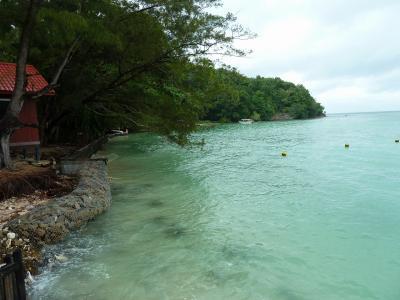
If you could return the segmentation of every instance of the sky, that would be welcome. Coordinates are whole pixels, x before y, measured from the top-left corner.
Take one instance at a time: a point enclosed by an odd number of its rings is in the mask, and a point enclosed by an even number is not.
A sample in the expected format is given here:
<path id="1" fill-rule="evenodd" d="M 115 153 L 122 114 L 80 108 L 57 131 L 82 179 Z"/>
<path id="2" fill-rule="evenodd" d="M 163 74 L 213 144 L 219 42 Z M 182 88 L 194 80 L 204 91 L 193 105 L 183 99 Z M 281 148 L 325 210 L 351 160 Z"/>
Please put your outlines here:
<path id="1" fill-rule="evenodd" d="M 258 35 L 255 39 L 246 41 L 237 41 L 236 46 L 254 51 L 245 58 L 237 58 L 229 57 L 223 58 L 224 63 L 234 66 L 242 73 L 248 76 L 280 77 L 285 80 L 304 85 L 318 101 L 324 105 L 327 113 L 381 111 L 400 110 L 400 36 L 398 32 L 400 25 L 400 0 L 394 0 L 257 0 L 223 0 L 224 6 L 218 12 L 233 12 L 238 18 L 238 22 Z"/>

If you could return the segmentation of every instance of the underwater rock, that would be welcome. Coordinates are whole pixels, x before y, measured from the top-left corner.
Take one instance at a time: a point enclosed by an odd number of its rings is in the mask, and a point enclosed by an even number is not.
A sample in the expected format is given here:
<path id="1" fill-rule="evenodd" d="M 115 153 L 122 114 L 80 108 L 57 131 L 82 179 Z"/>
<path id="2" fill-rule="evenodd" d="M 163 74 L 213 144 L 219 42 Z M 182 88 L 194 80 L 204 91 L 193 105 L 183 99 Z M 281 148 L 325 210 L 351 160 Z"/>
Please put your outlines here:
<path id="1" fill-rule="evenodd" d="M 148 205 L 151 207 L 159 207 L 164 205 L 165 204 L 161 201 L 157 200 L 155 200 L 151 201 Z"/>
<path id="2" fill-rule="evenodd" d="M 63 263 L 68 261 L 68 258 L 65 256 L 61 254 L 59 255 L 55 255 L 55 258 L 58 262 Z"/>
<path id="3" fill-rule="evenodd" d="M 162 224 L 166 222 L 167 221 L 167 217 L 163 216 L 156 216 L 158 217 L 154 217 L 152 220 L 152 222 L 158 224 Z"/>
<path id="4" fill-rule="evenodd" d="M 172 238 L 176 238 L 180 237 L 186 233 L 186 232 L 185 228 L 181 227 L 177 225 L 174 225 L 164 231 L 167 236 L 168 237 Z"/>

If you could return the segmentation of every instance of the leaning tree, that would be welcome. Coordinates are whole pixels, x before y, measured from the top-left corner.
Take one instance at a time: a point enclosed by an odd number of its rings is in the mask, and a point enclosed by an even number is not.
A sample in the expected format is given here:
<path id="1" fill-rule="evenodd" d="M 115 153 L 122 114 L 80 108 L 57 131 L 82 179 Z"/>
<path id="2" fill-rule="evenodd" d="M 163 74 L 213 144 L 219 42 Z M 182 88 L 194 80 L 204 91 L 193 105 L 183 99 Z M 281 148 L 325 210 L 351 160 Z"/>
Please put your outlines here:
<path id="1" fill-rule="evenodd" d="M 54 76 L 46 90 L 57 87 L 57 101 L 47 101 L 46 113 L 39 116 L 43 135 L 52 136 L 54 132 L 64 131 L 60 136 L 65 137 L 67 133 L 86 132 L 96 129 L 98 133 L 111 125 L 108 121 L 123 122 L 127 125 L 139 126 L 167 135 L 177 134 L 180 140 L 192 130 L 197 114 L 196 109 L 201 110 L 202 103 L 196 103 L 193 91 L 182 78 L 187 77 L 184 65 L 196 63 L 196 59 L 215 54 L 242 56 L 246 53 L 233 47 L 233 40 L 253 37 L 250 33 L 237 24 L 234 15 L 219 16 L 211 13 L 213 7 L 222 4 L 220 0 L 68 0 L 59 1 L 29 0 L 22 1 L 2 0 L 0 4 L 0 47 L 0 59 L 17 60 L 16 85 L 10 104 L 5 115 L 0 121 L 1 150 L 0 154 L 1 166 L 10 167 L 9 138 L 13 131 L 20 127 L 30 125 L 19 122 L 18 116 L 26 97 L 38 97 L 46 91 L 41 91 L 35 95 L 26 95 L 25 90 L 26 81 L 25 68 L 30 51 L 29 60 L 38 65 L 47 77 Z M 21 6 L 25 3 L 27 12 L 24 22 L 14 23 L 12 19 L 20 19 Z M 9 5 L 11 12 L 2 15 L 1 5 Z M 16 36 L 20 37 L 18 42 L 11 42 Z M 72 53 L 75 58 L 69 63 Z M 68 73 L 63 71 L 68 64 Z M 62 83 L 58 83 L 62 72 Z M 88 136 L 95 136 L 90 131 Z"/>

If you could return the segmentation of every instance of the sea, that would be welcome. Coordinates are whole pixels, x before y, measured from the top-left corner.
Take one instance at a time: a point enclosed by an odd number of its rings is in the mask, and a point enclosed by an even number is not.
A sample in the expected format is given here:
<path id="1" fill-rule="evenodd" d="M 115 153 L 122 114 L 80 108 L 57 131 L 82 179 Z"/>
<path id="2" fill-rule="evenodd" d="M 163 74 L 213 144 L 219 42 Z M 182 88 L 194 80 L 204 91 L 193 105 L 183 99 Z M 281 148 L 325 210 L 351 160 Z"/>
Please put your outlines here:
<path id="1" fill-rule="evenodd" d="M 142 133 L 113 139 L 100 154 L 108 157 L 113 203 L 111 209 L 72 235 L 64 242 L 47 249 L 66 257 L 62 263 L 53 263 L 42 270 L 29 289 L 31 299 L 140 299 L 206 299 L 337 300 L 400 299 L 400 144 L 395 142 L 400 136 L 400 112 L 336 114 L 321 119 L 255 123 L 250 125 L 227 124 L 201 130 L 192 135 L 192 145 L 180 147 L 157 135 Z"/>

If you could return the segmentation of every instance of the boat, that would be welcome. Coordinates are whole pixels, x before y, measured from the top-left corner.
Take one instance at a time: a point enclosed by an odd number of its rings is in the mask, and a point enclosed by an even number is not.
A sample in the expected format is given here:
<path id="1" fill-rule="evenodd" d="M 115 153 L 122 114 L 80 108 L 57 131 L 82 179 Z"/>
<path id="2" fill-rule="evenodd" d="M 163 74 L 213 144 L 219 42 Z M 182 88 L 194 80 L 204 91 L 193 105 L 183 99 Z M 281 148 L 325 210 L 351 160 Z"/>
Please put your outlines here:
<path id="1" fill-rule="evenodd" d="M 125 129 L 125 131 L 121 130 L 117 129 L 119 130 L 113 129 L 115 130 L 110 130 L 108 133 L 115 136 L 123 136 L 128 135 L 128 129 Z"/>
<path id="2" fill-rule="evenodd" d="M 238 123 L 243 124 L 252 124 L 254 121 L 251 119 L 242 119 L 238 121 L 240 122 Z"/>

